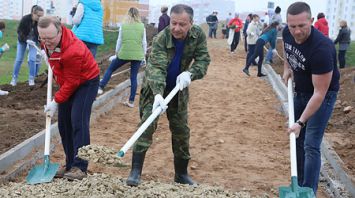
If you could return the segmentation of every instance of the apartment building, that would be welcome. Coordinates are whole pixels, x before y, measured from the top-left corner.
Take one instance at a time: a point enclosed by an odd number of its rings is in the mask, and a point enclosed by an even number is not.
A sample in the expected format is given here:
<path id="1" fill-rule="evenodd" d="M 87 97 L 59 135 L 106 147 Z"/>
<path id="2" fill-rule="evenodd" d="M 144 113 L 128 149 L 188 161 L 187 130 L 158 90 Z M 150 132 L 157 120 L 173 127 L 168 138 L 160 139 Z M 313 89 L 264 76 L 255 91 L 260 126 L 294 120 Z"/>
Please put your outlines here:
<path id="1" fill-rule="evenodd" d="M 224 21 L 227 17 L 229 12 L 234 13 L 235 11 L 235 2 L 232 0 L 221 0 L 217 1 L 213 0 L 173 0 L 172 3 L 166 5 L 170 8 L 169 9 L 174 5 L 178 3 L 186 4 L 187 5 L 191 6 L 194 10 L 194 23 L 197 24 L 205 23 L 206 21 L 206 17 L 212 13 L 213 11 L 217 11 L 218 13 L 217 17 L 220 21 Z M 149 20 L 150 21 L 148 22 L 157 24 L 159 19 L 160 14 L 161 16 L 160 9 L 161 5 L 154 5 L 150 7 Z M 155 0 L 150 0 L 153 1 Z"/>
<path id="2" fill-rule="evenodd" d="M 349 28 L 350 28 L 352 33 L 351 35 L 351 39 L 355 41 L 355 0 L 327 0 L 327 6 L 325 14 L 329 24 L 329 33 L 330 37 L 335 39 L 339 31 L 339 21 L 342 20 L 346 20 Z"/>

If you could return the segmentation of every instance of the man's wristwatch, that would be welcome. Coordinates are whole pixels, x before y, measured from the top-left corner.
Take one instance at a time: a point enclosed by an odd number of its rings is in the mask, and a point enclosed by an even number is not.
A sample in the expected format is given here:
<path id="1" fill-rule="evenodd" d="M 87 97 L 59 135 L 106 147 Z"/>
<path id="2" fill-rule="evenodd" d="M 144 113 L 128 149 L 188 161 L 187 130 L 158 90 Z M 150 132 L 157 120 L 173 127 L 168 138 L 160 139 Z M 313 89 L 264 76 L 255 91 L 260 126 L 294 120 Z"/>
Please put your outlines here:
<path id="1" fill-rule="evenodd" d="M 295 122 L 301 126 L 301 128 L 305 127 L 305 123 L 301 122 L 303 121 L 298 120 Z"/>

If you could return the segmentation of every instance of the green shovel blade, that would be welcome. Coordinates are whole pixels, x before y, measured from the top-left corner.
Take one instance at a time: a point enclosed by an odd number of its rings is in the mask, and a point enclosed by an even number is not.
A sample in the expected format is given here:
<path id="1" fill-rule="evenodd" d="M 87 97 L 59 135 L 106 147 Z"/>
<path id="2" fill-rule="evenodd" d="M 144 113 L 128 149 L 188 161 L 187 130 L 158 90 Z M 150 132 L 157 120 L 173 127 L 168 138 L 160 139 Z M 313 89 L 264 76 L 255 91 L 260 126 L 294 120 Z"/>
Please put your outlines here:
<path id="1" fill-rule="evenodd" d="M 59 168 L 59 164 L 57 163 L 50 163 L 49 156 L 45 155 L 47 156 L 44 156 L 44 163 L 40 165 L 37 165 L 31 169 L 31 170 L 26 178 L 27 183 L 32 185 L 35 184 L 50 182 L 52 181 L 57 172 Z"/>
<path id="2" fill-rule="evenodd" d="M 285 186 L 279 187 L 279 197 L 282 198 L 316 198 L 312 189 L 308 187 L 302 187 L 298 186 L 297 177 L 293 176 L 292 178 L 291 176 L 291 185 L 289 186 Z"/>

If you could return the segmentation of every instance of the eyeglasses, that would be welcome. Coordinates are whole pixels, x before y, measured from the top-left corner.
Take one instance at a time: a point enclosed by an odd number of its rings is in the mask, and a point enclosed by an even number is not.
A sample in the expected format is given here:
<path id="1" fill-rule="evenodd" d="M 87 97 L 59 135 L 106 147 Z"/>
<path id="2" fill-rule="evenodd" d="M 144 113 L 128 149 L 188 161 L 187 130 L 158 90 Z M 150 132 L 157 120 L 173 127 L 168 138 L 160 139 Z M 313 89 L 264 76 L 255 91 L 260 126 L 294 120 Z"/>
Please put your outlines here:
<path id="1" fill-rule="evenodd" d="M 52 41 L 58 36 L 59 32 L 58 30 L 57 33 L 55 36 L 46 38 L 42 38 L 39 36 L 38 35 L 38 40 L 42 42 L 45 42 Z"/>

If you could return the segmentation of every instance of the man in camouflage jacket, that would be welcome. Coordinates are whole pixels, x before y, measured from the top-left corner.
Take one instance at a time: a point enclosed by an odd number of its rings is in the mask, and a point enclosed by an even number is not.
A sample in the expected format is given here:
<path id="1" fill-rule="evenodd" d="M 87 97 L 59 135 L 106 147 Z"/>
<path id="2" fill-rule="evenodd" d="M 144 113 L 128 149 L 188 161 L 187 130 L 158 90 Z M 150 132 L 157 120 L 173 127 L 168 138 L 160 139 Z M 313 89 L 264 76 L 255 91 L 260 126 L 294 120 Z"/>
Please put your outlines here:
<path id="1" fill-rule="evenodd" d="M 187 172 L 187 168 L 190 157 L 189 148 L 189 144 L 190 130 L 188 126 L 187 115 L 189 95 L 188 86 L 191 81 L 203 78 L 207 71 L 208 66 L 210 62 L 210 57 L 208 53 L 206 38 L 205 34 L 199 26 L 193 25 L 193 11 L 191 7 L 181 4 L 172 7 L 170 25 L 162 31 L 154 38 L 151 53 L 149 57 L 140 95 L 140 102 L 139 107 L 141 120 L 140 125 L 147 119 L 156 108 L 161 107 L 164 113 L 166 109 L 170 128 L 172 135 L 172 144 L 174 156 L 175 177 L 174 182 L 193 185 L 194 183 Z M 134 145 L 133 152 L 131 173 L 127 180 L 127 185 L 135 186 L 139 185 L 145 154 L 152 143 L 152 136 L 157 127 L 157 118 L 146 130 Z M 175 86 L 176 84 L 180 84 L 180 90 L 167 106 L 163 103 L 163 96 L 166 97 Z"/>

